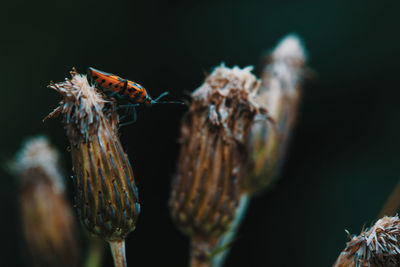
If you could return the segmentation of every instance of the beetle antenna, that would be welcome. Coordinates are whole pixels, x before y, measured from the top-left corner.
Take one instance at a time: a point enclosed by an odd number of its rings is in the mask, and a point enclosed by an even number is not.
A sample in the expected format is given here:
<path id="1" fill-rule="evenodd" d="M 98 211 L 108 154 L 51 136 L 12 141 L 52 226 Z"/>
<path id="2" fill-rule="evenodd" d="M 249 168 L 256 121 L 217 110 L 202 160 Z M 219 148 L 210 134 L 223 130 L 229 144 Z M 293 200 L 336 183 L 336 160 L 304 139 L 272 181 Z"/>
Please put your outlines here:
<path id="1" fill-rule="evenodd" d="M 159 102 L 160 99 L 169 94 L 169 92 L 167 91 L 163 93 L 155 99 L 151 101 L 151 105 L 160 104 L 184 104 L 183 102 L 177 101 L 163 101 Z"/>
<path id="2" fill-rule="evenodd" d="M 151 105 L 160 104 L 178 104 L 185 105 L 185 103 L 180 101 L 165 101 L 157 102 L 153 100 L 151 103 Z"/>
<path id="3" fill-rule="evenodd" d="M 156 102 L 165 96 L 169 94 L 169 92 L 167 91 L 163 93 L 157 97 L 154 101 Z"/>

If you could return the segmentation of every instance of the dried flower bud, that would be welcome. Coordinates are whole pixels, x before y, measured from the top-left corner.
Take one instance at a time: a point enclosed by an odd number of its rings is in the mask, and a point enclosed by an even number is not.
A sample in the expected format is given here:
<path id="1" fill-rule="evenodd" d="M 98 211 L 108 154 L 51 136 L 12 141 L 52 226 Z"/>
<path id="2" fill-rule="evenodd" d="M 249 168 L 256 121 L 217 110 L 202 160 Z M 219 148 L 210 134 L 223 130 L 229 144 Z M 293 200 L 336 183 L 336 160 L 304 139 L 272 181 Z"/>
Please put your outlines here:
<path id="1" fill-rule="evenodd" d="M 290 133 L 294 125 L 297 114 L 298 106 L 301 94 L 300 87 L 302 81 L 305 73 L 305 62 L 306 58 L 304 49 L 298 37 L 293 35 L 289 35 L 280 42 L 269 57 L 271 62 L 266 65 L 262 74 L 262 83 L 258 94 L 255 101 L 258 105 L 268 110 L 268 118 L 258 116 L 253 120 L 253 124 L 249 135 L 248 143 L 250 158 L 247 177 L 245 181 L 245 189 L 251 194 L 258 192 L 267 187 L 275 180 L 285 152 Z"/>
<path id="2" fill-rule="evenodd" d="M 213 253 L 211 244 L 218 244 L 215 240 L 228 230 L 234 218 L 242 193 L 242 182 L 245 171 L 247 158 L 246 142 L 249 128 L 254 117 L 258 114 L 266 117 L 266 111 L 260 108 L 253 100 L 259 87 L 259 82 L 251 72 L 251 66 L 241 70 L 237 67 L 230 69 L 222 65 L 212 72 L 203 85 L 192 94 L 192 104 L 182 123 L 180 143 L 181 147 L 177 176 L 173 183 L 172 194 L 170 201 L 171 215 L 180 228 L 193 239 L 192 247 L 196 257 L 203 258 Z M 197 253 L 199 246 L 204 253 Z M 206 241 L 205 245 L 200 243 Z"/>
<path id="3" fill-rule="evenodd" d="M 347 243 L 346 247 L 339 256 L 333 267 L 360 267 L 364 266 L 373 267 L 381 267 L 379 266 L 391 267 L 400 266 L 400 220 L 398 216 L 392 217 L 384 217 L 377 221 L 373 227 L 362 232 L 359 236 L 355 236 Z"/>
<path id="4" fill-rule="evenodd" d="M 64 117 L 64 123 L 71 146 L 72 161 L 73 165 L 77 212 L 82 222 L 90 232 L 108 241 L 119 241 L 124 239 L 126 235 L 135 229 L 135 223 L 140 211 L 140 206 L 138 202 L 138 194 L 130 164 L 117 135 L 117 128 L 118 116 L 115 110 L 113 102 L 105 100 L 101 94 L 92 86 L 90 86 L 85 76 L 78 74 L 74 69 L 71 73 L 72 79 L 56 84 L 52 83 L 49 87 L 60 93 L 64 97 L 60 105 L 49 117 L 62 113 Z"/>
<path id="5" fill-rule="evenodd" d="M 78 266 L 78 246 L 76 228 L 76 222 L 69 204 L 65 197 L 63 177 L 59 169 L 59 155 L 55 149 L 51 146 L 46 137 L 41 136 L 28 139 L 17 156 L 16 162 L 12 166 L 14 170 L 20 177 L 20 190 L 19 194 L 20 200 L 22 223 L 30 260 L 30 265 L 37 266 Z"/>

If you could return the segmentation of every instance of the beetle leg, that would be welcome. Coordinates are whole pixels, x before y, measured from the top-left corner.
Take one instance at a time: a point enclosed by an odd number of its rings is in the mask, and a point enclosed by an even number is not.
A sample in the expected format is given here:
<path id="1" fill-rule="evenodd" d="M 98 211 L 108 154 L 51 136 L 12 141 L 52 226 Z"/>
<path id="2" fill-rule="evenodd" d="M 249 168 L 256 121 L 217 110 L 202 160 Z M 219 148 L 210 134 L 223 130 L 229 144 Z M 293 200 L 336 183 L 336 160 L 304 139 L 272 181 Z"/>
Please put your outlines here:
<path id="1" fill-rule="evenodd" d="M 127 122 L 120 124 L 120 128 L 121 127 L 125 126 L 135 123 L 137 118 L 136 111 L 135 107 L 132 106 L 132 113 L 133 119 Z"/>
<path id="2" fill-rule="evenodd" d="M 126 126 L 134 123 L 135 121 L 136 123 L 137 116 L 135 106 L 137 106 L 138 105 L 130 104 L 128 105 L 124 105 L 124 108 L 126 108 L 125 115 L 123 116 L 121 116 L 120 121 L 123 119 L 124 119 L 130 115 L 132 115 L 132 120 L 128 121 L 129 122 L 122 123 L 120 124 L 121 128 L 122 126 Z"/>

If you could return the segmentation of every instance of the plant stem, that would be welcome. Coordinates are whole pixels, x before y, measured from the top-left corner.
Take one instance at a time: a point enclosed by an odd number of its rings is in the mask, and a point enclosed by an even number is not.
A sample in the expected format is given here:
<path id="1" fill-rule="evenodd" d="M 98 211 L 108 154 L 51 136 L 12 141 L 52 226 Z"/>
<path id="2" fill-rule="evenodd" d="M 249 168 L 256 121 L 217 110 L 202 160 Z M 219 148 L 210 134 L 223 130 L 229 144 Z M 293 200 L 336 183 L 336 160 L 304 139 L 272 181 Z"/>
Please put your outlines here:
<path id="1" fill-rule="evenodd" d="M 127 267 L 127 265 L 125 253 L 125 240 L 119 240 L 117 241 L 111 241 L 109 242 L 112 254 L 114 261 L 114 266 L 117 267 Z"/>

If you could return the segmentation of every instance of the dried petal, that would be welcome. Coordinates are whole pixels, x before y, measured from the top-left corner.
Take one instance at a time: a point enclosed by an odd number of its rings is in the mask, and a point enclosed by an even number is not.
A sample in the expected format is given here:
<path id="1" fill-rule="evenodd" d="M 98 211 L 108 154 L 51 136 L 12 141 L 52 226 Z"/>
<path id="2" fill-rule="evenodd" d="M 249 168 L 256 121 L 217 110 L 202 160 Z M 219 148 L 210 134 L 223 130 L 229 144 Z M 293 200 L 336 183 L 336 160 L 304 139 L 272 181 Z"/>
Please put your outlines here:
<path id="1" fill-rule="evenodd" d="M 374 267 L 387 266 L 389 267 L 400 266 L 400 220 L 397 215 L 393 217 L 384 217 L 377 221 L 373 227 L 362 232 L 359 236 L 355 236 L 347 243 L 345 248 L 336 261 L 333 267 L 344 267 L 363 266 Z"/>

